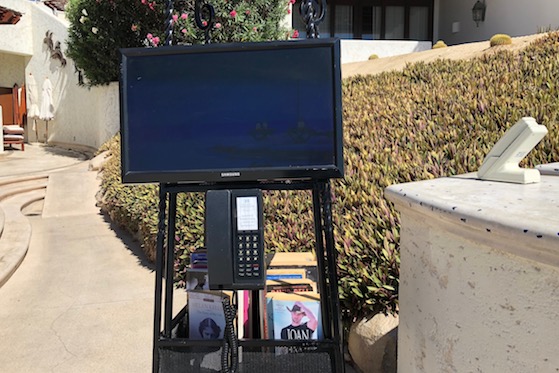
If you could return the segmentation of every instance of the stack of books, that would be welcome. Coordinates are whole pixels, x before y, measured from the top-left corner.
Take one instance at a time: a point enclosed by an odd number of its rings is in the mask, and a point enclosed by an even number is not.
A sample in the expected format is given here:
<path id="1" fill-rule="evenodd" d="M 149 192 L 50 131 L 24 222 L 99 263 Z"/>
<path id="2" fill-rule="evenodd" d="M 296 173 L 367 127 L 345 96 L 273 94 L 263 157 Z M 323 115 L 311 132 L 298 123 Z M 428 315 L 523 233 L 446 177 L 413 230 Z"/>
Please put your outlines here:
<path id="1" fill-rule="evenodd" d="M 190 267 L 199 269 L 202 268 L 207 269 L 208 267 L 207 254 L 207 249 L 203 248 L 196 248 L 190 255 Z"/>
<path id="2" fill-rule="evenodd" d="M 305 273 L 304 277 L 316 282 L 318 281 L 317 261 L 313 252 L 280 252 L 270 255 L 267 259 L 267 264 L 268 270 L 278 270 L 280 269 L 288 271 L 303 270 Z"/>
<path id="3" fill-rule="evenodd" d="M 246 290 L 218 292 L 209 290 L 206 249 L 198 249 L 191 254 L 191 266 L 187 268 L 188 314 L 189 334 L 191 339 L 222 338 L 225 322 L 221 299 L 226 295 L 232 299 L 235 292 L 236 297 L 235 304 L 237 309 L 236 330 L 238 338 L 258 338 L 280 340 L 318 340 L 323 338 L 320 296 L 317 287 L 317 263 L 313 253 L 276 253 L 267 259 L 266 286 L 260 293 L 260 297 L 255 299 L 250 296 L 251 292 Z M 256 302 L 258 313 L 252 314 L 251 302 Z M 291 349 L 282 349 L 275 350 L 292 353 Z"/>
<path id="4" fill-rule="evenodd" d="M 207 251 L 205 248 L 198 248 L 190 254 L 190 266 L 186 270 L 186 291 L 195 290 L 209 290 L 208 272 Z"/>

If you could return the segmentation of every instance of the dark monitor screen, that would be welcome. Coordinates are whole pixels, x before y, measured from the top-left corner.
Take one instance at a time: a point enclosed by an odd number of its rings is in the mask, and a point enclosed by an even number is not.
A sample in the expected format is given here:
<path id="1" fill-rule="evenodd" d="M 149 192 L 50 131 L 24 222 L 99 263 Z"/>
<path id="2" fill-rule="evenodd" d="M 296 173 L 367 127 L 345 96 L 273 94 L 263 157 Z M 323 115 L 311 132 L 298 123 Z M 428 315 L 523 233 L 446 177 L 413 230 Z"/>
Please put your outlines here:
<path id="1" fill-rule="evenodd" d="M 122 182 L 163 182 L 194 183 L 303 179 L 323 179 L 343 176 L 342 135 L 339 40 L 333 39 L 317 40 L 205 45 L 122 49 L 121 94 Z"/>

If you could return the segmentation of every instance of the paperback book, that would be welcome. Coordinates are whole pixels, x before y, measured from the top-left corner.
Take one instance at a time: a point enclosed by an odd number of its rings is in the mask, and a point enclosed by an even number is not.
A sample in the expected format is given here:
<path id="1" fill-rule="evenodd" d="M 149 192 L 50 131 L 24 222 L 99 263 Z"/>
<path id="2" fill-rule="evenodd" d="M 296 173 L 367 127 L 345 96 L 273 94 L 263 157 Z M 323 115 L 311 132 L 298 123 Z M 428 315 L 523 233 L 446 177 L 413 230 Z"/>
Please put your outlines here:
<path id="1" fill-rule="evenodd" d="M 219 292 L 193 291 L 188 291 L 189 338 L 194 340 L 207 339 L 223 339 L 225 327 L 225 318 L 223 308 L 222 300 L 225 295 Z"/>
<path id="2" fill-rule="evenodd" d="M 270 280 L 266 281 L 266 290 L 268 293 L 277 292 L 291 293 L 304 292 L 316 292 L 316 283 L 309 279 L 285 279 L 283 280 Z"/>
<path id="3" fill-rule="evenodd" d="M 306 273 L 305 269 L 301 268 L 285 268 L 281 269 L 268 269 L 266 272 L 266 280 L 293 280 L 302 279 L 306 278 Z"/>
<path id="4" fill-rule="evenodd" d="M 279 292 L 267 293 L 267 313 L 268 335 L 274 339 L 279 340 L 317 340 L 323 338 L 322 331 L 320 305 L 320 299 L 319 294 L 311 292 L 287 293 Z"/>
<path id="5" fill-rule="evenodd" d="M 193 290 L 209 290 L 208 270 L 203 268 L 186 268 L 186 291 Z"/>

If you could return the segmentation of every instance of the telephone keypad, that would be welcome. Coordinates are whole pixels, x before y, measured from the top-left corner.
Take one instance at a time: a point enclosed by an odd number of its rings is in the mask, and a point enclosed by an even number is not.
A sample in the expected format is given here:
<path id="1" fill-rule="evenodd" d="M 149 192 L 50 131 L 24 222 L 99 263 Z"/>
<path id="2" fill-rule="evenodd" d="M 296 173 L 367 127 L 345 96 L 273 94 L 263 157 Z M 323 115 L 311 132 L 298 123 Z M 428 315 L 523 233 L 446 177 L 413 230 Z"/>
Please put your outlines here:
<path id="1" fill-rule="evenodd" d="M 237 272 L 240 278 L 260 278 L 261 254 L 261 250 L 259 250 L 259 232 L 254 232 L 252 233 L 239 233 L 237 241 Z"/>

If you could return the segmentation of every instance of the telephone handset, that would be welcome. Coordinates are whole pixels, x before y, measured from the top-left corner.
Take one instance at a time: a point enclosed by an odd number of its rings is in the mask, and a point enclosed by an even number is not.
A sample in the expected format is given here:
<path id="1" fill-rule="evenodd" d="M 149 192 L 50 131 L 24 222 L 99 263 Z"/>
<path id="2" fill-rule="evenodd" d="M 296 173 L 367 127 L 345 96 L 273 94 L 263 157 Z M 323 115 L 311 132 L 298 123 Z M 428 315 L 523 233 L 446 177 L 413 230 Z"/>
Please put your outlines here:
<path id="1" fill-rule="evenodd" d="M 205 219 L 205 245 L 207 249 L 209 288 L 214 290 L 264 289 L 265 283 L 262 192 L 258 189 L 241 189 L 237 190 L 211 190 L 206 192 Z"/>

